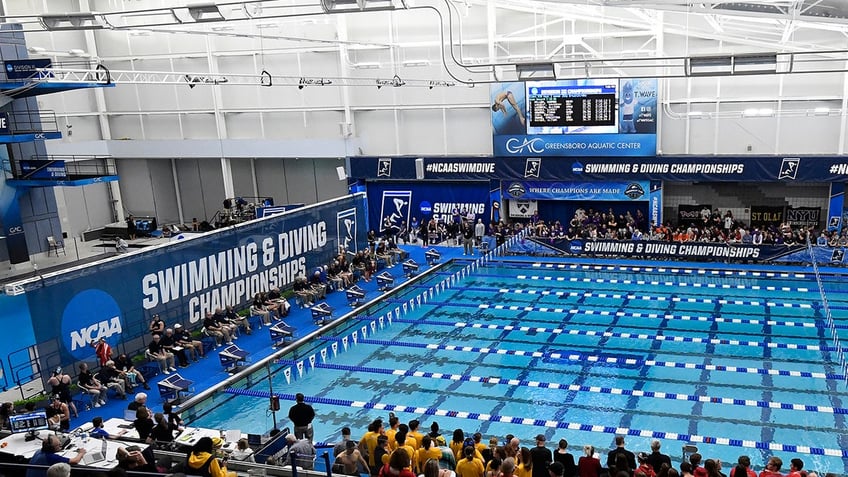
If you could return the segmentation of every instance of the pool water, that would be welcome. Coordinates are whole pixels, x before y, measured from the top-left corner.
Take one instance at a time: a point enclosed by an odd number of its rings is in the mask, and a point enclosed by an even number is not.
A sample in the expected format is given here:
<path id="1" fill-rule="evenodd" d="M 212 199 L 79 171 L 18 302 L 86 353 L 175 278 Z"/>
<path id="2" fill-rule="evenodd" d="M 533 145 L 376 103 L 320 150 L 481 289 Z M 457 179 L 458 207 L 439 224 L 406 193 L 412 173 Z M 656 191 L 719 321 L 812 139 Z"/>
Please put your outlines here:
<path id="1" fill-rule="evenodd" d="M 304 393 L 316 408 L 315 440 L 337 442 L 342 427 L 351 426 L 355 438 L 364 433 L 369 422 L 393 409 L 403 422 L 418 418 L 425 430 L 436 420 L 448 439 L 455 428 L 490 436 L 516 435 L 529 448 L 535 435 L 543 432 L 552 444 L 564 437 L 578 456 L 584 443 L 594 445 L 603 456 L 617 434 L 627 434 L 628 449 L 648 452 L 650 440 L 658 437 L 677 465 L 683 443 L 695 443 L 704 457 L 734 463 L 739 455 L 749 455 L 758 470 L 772 454 L 786 462 L 800 456 L 807 469 L 844 473 L 848 468 L 841 450 L 848 447 L 844 409 L 846 386 L 824 319 L 818 288 L 812 273 L 756 273 L 751 270 L 606 266 L 491 262 L 460 278 L 442 292 L 437 284 L 465 266 L 453 263 L 401 290 L 321 338 L 311 341 L 264 372 L 244 379 L 233 388 L 269 391 L 269 374 L 274 393 Z M 262 434 L 275 425 L 266 398 L 220 393 L 188 411 L 194 425 Z M 848 326 L 846 284 L 840 276 L 825 274 L 822 278 L 837 329 Z M 286 401 L 276 416 L 280 427 L 288 426 Z"/>

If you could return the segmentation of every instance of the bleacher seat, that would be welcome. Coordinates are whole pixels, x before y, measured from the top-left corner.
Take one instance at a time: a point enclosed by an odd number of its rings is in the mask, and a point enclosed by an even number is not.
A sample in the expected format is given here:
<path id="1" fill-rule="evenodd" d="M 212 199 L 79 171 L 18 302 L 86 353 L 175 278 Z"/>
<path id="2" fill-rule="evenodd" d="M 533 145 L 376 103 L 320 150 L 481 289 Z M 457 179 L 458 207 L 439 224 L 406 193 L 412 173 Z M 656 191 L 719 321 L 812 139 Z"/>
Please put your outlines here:
<path id="1" fill-rule="evenodd" d="M 425 258 L 429 266 L 439 263 L 441 259 L 441 253 L 436 250 L 431 248 L 425 252 Z"/>
<path id="2" fill-rule="evenodd" d="M 315 324 L 319 326 L 323 326 L 332 316 L 333 309 L 326 302 L 322 302 L 322 303 L 315 305 L 310 308 L 312 315 L 313 320 Z"/>
<path id="3" fill-rule="evenodd" d="M 295 328 L 281 321 L 268 328 L 273 346 L 281 346 L 288 340 L 293 340 L 296 330 Z"/>
<path id="4" fill-rule="evenodd" d="M 348 302 L 351 307 L 358 307 L 364 302 L 364 298 L 366 293 L 363 289 L 356 285 L 353 285 L 346 290 L 346 295 Z"/>
<path id="5" fill-rule="evenodd" d="M 157 384 L 161 398 L 166 401 L 174 401 L 179 402 L 193 392 L 192 387 L 194 383 L 191 381 L 184 378 L 178 374 L 173 374 L 158 382 Z"/>
<path id="6" fill-rule="evenodd" d="M 387 291 L 391 289 L 394 285 L 394 278 L 388 271 L 384 271 L 376 276 L 377 283 L 379 291 Z"/>
<path id="7" fill-rule="evenodd" d="M 402 263 L 403 272 L 406 277 L 410 278 L 417 274 L 419 269 L 419 265 L 412 259 L 408 259 Z"/>
<path id="8" fill-rule="evenodd" d="M 249 353 L 247 351 L 243 350 L 236 345 L 229 345 L 219 353 L 219 359 L 221 364 L 229 374 L 236 372 L 241 365 L 248 361 L 248 357 Z"/>

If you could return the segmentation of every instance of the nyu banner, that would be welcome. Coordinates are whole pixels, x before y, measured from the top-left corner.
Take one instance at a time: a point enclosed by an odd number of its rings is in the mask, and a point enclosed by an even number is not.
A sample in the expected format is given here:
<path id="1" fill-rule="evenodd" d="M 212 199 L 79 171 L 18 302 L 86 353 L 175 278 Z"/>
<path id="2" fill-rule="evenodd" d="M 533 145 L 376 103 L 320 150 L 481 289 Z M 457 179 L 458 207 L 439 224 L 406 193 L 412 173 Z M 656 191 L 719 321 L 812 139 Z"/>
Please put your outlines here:
<path id="1" fill-rule="evenodd" d="M 59 338 L 66 358 L 83 359 L 92 354 L 88 343 L 103 337 L 112 345 L 139 337 L 146 332 L 150 316 L 157 312 L 170 325 L 180 322 L 194 329 L 207 312 L 226 305 L 245 306 L 256 293 L 277 287 L 286 288 L 298 274 L 305 274 L 326 263 L 337 254 L 341 245 L 356 251 L 365 241 L 365 196 L 357 195 L 347 197 L 214 231 L 139 252 L 113 258 L 78 269 L 46 276 L 40 280 L 28 280 L 24 284 L 37 343 Z"/>
<path id="2" fill-rule="evenodd" d="M 454 209 L 473 213 L 475 217 L 483 219 L 484 223 L 488 223 L 491 217 L 489 205 L 490 193 L 488 182 L 467 183 L 432 183 L 420 182 L 398 183 L 369 182 L 367 186 L 370 229 L 382 232 L 387 224 L 396 229 L 409 225 L 414 217 L 420 224 L 431 218 L 446 222 L 451 221 Z"/>
<path id="3" fill-rule="evenodd" d="M 611 182 L 556 182 L 523 181 L 519 182 L 503 182 L 503 193 L 506 198 L 529 200 L 566 200 L 589 201 L 648 201 L 650 185 L 649 181 Z"/>

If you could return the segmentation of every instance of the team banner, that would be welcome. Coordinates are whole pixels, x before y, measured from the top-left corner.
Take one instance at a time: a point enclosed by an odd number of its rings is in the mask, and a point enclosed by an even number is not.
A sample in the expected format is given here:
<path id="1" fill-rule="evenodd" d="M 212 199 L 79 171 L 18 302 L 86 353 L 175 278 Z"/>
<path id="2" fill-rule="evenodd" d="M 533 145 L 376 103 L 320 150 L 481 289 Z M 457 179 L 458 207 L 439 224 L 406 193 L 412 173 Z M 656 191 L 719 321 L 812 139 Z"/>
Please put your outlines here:
<path id="1" fill-rule="evenodd" d="M 337 254 L 340 246 L 364 245 L 366 227 L 355 225 L 365 220 L 365 195 L 359 194 L 213 231 L 196 237 L 117 257 L 24 283 L 37 343 L 58 339 L 62 346 L 63 362 L 88 358 L 94 353 L 89 343 L 104 337 L 113 347 L 147 333 L 149 318 L 157 313 L 170 325 L 180 322 L 192 328 L 199 326 L 207 311 L 228 305 L 242 306 L 249 302 L 255 293 L 276 287 L 285 288 L 298 276 L 325 264 Z"/>
<path id="2" fill-rule="evenodd" d="M 652 224 L 657 225 L 663 223 L 662 206 L 663 195 L 662 192 L 662 181 L 650 181 L 649 204 L 649 219 Z"/>
<path id="3" fill-rule="evenodd" d="M 711 212 L 711 205 L 706 204 L 700 205 L 679 204 L 678 207 L 678 218 L 677 220 L 678 224 L 688 226 L 694 224 L 702 224 L 704 211 L 705 211 L 708 218 Z"/>
<path id="4" fill-rule="evenodd" d="M 501 156 L 583 156 L 653 156 L 656 152 L 656 144 L 658 83 L 656 79 L 581 79 L 552 81 L 520 82 L 493 84 L 490 89 L 490 101 L 492 105 L 493 147 L 495 154 Z"/>
<path id="5" fill-rule="evenodd" d="M 773 226 L 776 227 L 780 226 L 784 219 L 784 206 L 751 206 L 750 225 L 752 227 L 757 227 L 762 229 L 766 229 Z"/>
<path id="6" fill-rule="evenodd" d="M 564 254 L 593 257 L 618 257 L 648 259 L 679 259 L 709 261 L 715 260 L 752 261 L 769 261 L 806 249 L 803 245 L 788 246 L 784 245 L 756 245 L 698 242 L 635 241 L 601 240 L 544 240 L 543 244 L 534 239 L 529 240 Z"/>
<path id="7" fill-rule="evenodd" d="M 489 206 L 490 194 L 488 183 L 438 183 L 416 182 L 401 183 L 395 182 L 368 182 L 367 187 L 370 229 L 384 233 L 387 227 L 392 227 L 396 231 L 410 224 L 416 219 L 422 227 L 431 218 L 448 223 L 454 220 L 453 213 L 454 211 L 474 214 L 475 219 L 483 219 L 483 223 L 488 223 L 491 215 Z"/>
<path id="8" fill-rule="evenodd" d="M 529 218 L 534 216 L 538 211 L 538 204 L 536 200 L 513 199 L 508 201 L 509 205 L 509 218 Z"/>
<path id="9" fill-rule="evenodd" d="M 799 207 L 795 208 L 791 207 L 787 207 L 785 212 L 786 216 L 786 221 L 791 227 L 817 228 L 821 218 L 821 208 L 815 207 Z"/>
<path id="10" fill-rule="evenodd" d="M 828 206 L 828 214 L 826 226 L 828 231 L 841 231 L 843 226 L 842 219 L 842 213 L 844 208 L 845 188 L 845 183 L 830 183 L 830 198 Z"/>
<path id="11" fill-rule="evenodd" d="M 648 192 L 650 188 L 649 181 L 611 182 L 552 182 L 530 181 L 502 182 L 503 192 L 507 198 L 529 200 L 563 200 L 586 201 L 649 201 Z"/>
<path id="12" fill-rule="evenodd" d="M 457 181 L 468 180 L 486 180 L 593 181 L 630 181 L 634 180 L 703 182 L 848 182 L 848 156 L 796 157 L 750 156 L 712 156 L 603 157 L 569 157 L 549 158 L 531 154 L 518 157 L 423 157 L 424 179 Z M 416 180 L 415 157 L 357 157 L 350 160 L 351 174 L 354 178 L 406 180 Z"/>

